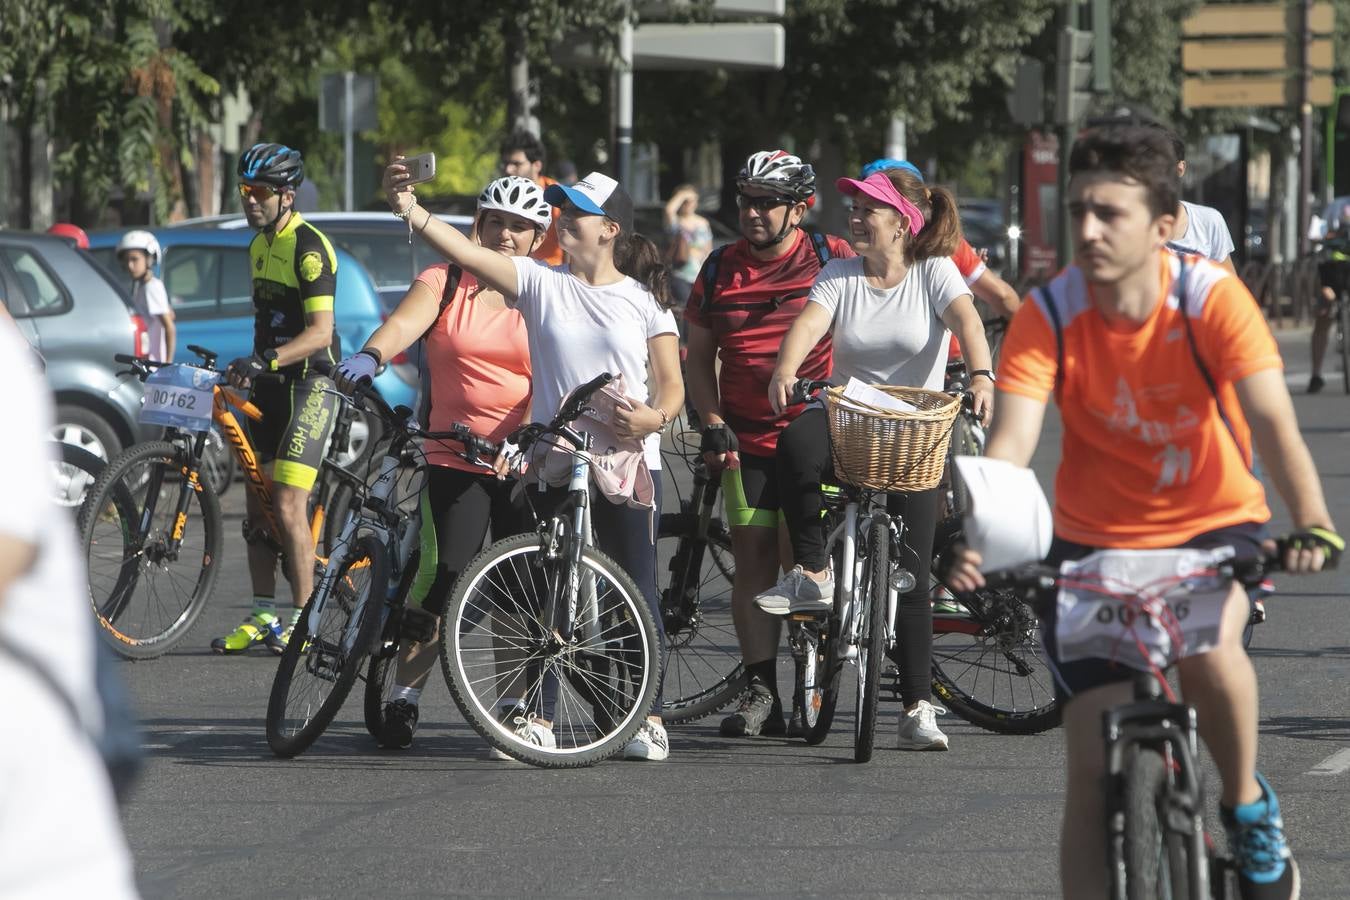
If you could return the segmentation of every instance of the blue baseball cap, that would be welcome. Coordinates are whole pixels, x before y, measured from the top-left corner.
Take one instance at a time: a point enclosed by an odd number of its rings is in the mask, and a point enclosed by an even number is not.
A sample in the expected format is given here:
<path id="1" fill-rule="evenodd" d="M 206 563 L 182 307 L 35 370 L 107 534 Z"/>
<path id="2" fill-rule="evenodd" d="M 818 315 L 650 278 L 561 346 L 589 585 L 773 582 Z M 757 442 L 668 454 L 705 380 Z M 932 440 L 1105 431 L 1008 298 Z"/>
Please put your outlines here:
<path id="1" fill-rule="evenodd" d="M 862 169 L 860 178 L 864 180 L 874 173 L 898 168 L 908 171 L 922 182 L 924 181 L 923 175 L 917 167 L 909 161 L 892 158 L 879 158 L 865 165 Z"/>
<path id="2" fill-rule="evenodd" d="M 578 208 L 589 213 L 606 216 L 619 224 L 621 231 L 632 234 L 634 227 L 634 216 L 632 199 L 615 179 L 600 172 L 592 172 L 572 185 L 552 184 L 544 190 L 544 200 L 556 208 L 569 201 Z"/>

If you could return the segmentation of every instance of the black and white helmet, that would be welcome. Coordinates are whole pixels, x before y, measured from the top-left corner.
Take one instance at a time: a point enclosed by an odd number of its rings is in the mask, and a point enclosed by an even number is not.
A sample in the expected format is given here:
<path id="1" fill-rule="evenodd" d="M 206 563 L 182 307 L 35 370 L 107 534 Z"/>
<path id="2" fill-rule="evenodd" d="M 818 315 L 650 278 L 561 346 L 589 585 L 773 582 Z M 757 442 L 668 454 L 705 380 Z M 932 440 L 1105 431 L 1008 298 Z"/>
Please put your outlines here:
<path id="1" fill-rule="evenodd" d="M 815 193 L 815 173 L 811 165 L 803 163 L 801 159 L 782 150 L 756 152 L 749 157 L 737 176 L 736 181 L 738 188 L 751 186 L 774 192 L 801 202 L 809 202 Z"/>
<path id="2" fill-rule="evenodd" d="M 529 219 L 540 232 L 548 228 L 552 220 L 552 207 L 544 200 L 543 191 L 533 180 L 519 176 L 504 176 L 489 183 L 480 194 L 478 201 L 478 212 L 493 210 L 503 211 Z"/>

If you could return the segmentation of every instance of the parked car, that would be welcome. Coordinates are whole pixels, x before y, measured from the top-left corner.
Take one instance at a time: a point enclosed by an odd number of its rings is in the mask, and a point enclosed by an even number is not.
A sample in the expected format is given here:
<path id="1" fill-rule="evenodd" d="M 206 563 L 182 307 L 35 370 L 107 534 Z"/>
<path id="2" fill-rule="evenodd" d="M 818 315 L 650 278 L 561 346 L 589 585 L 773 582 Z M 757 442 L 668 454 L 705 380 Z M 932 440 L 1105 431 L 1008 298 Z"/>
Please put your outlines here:
<path id="1" fill-rule="evenodd" d="M 19 231 L 0 231 L 0 298 L 28 342 L 43 355 L 57 408 L 53 438 L 76 445 L 106 462 L 124 447 L 150 435 L 138 422 L 143 387 L 137 379 L 118 378 L 114 354 L 138 352 L 148 345 L 147 324 L 132 312 L 127 287 L 109 275 L 86 251 L 78 250 L 61 237 Z"/>
<path id="2" fill-rule="evenodd" d="M 223 362 L 252 353 L 254 317 L 248 251 L 254 232 L 246 229 L 161 227 L 150 229 L 160 243 L 163 256 L 159 268 L 175 314 L 177 337 L 175 362 L 197 361 L 186 345 L 198 344 L 216 351 Z M 371 278 L 354 256 L 337 246 L 338 274 L 333 315 L 344 352 L 360 347 L 386 316 Z M 396 357 L 375 380 L 375 387 L 388 404 L 416 406 L 416 368 Z M 361 416 L 353 426 L 351 447 L 344 461 L 345 465 L 366 457 L 382 429 L 378 421 Z M 91 253 L 114 273 L 121 272 L 114 254 L 120 230 L 90 234 Z"/>

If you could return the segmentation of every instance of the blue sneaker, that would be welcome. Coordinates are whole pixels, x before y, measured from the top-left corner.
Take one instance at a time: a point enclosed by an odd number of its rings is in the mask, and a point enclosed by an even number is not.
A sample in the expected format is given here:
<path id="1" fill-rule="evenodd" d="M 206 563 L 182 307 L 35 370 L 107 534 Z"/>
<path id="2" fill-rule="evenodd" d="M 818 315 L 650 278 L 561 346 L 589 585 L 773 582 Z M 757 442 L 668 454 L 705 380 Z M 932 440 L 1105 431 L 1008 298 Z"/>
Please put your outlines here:
<path id="1" fill-rule="evenodd" d="M 1240 897 L 1244 900 L 1296 900 L 1300 895 L 1300 881 L 1298 869 L 1285 839 L 1278 800 L 1263 776 L 1257 773 L 1256 778 L 1264 794 L 1260 800 L 1231 809 L 1220 807 L 1220 815 L 1234 859 L 1234 866 L 1237 871 Z"/>

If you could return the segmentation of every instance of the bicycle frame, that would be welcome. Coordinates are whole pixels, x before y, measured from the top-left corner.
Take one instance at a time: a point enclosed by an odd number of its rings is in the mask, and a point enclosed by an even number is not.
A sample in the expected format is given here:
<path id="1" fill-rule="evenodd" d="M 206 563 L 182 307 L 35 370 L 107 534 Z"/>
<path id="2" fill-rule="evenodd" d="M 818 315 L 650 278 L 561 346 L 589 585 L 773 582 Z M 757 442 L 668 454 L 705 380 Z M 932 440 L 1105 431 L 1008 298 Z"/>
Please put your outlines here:
<path id="1" fill-rule="evenodd" d="M 876 498 L 870 491 L 858 496 L 852 496 L 846 501 L 840 523 L 832 530 L 826 541 L 827 559 L 833 554 L 836 544 L 840 544 L 841 570 L 836 576 L 837 605 L 843 643 L 842 659 L 857 660 L 861 626 L 855 601 L 862 580 L 864 560 L 860 560 L 858 551 L 859 535 L 868 534 L 875 523 L 880 522 L 888 526 L 892 540 L 898 544 L 903 528 L 901 521 L 876 507 Z M 887 577 L 887 607 L 885 621 L 884 647 L 888 649 L 893 645 L 895 637 L 895 617 L 899 594 L 893 581 Z"/>

